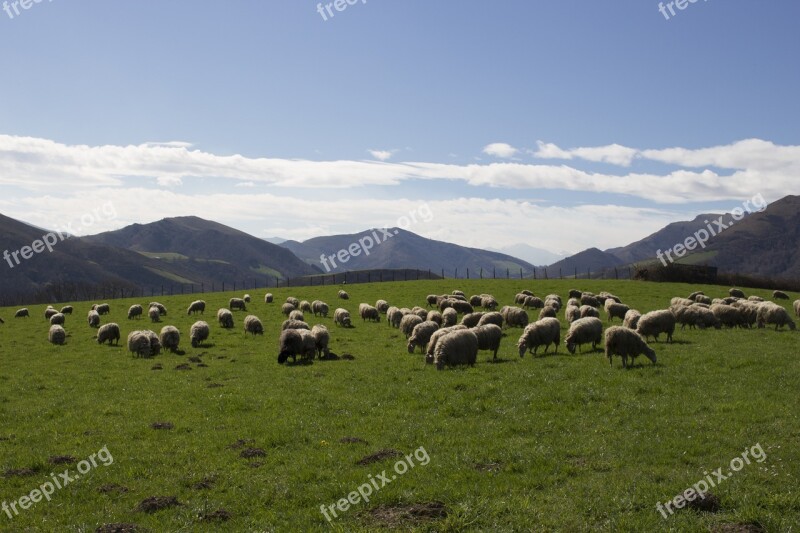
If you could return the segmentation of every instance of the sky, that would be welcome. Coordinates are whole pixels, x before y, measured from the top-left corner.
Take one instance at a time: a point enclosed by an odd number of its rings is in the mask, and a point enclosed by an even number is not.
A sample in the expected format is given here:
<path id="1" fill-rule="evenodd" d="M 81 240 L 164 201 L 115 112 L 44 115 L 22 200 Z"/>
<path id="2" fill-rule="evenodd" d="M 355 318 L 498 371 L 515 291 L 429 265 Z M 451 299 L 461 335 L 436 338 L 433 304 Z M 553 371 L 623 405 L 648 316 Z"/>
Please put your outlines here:
<path id="1" fill-rule="evenodd" d="M 310 0 L 156 1 L 81 2 L 65 0 L 28 0 L 0 3 L 0 213 L 41 227 L 72 226 L 77 234 L 90 234 L 175 216 L 197 215 L 261 237 L 307 238 L 399 225 L 423 236 L 469 246 L 499 248 L 521 243 L 562 254 L 629 244 L 674 221 L 691 219 L 699 213 L 729 211 L 759 193 L 769 202 L 800 191 L 800 67 L 800 3 L 794 0 L 598 1 L 356 0 L 318 3 Z"/>

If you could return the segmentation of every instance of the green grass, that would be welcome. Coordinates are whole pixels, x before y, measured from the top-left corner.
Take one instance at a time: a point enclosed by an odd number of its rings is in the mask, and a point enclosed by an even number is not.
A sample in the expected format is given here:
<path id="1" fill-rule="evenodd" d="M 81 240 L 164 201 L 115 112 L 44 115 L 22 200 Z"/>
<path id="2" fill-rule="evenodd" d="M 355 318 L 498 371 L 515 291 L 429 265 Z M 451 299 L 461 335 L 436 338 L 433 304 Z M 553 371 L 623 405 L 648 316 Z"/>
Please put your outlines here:
<path id="1" fill-rule="evenodd" d="M 446 504 L 448 516 L 432 521 L 401 524 L 401 528 L 425 531 L 709 531 L 726 524 L 757 522 L 768 531 L 796 531 L 800 522 L 798 393 L 800 382 L 797 332 L 764 330 L 676 331 L 674 344 L 656 343 L 657 366 L 640 356 L 633 369 L 623 370 L 617 357 L 612 368 L 600 352 L 569 355 L 561 345 L 558 355 L 520 359 L 514 346 L 521 330 L 510 330 L 501 348 L 502 364 L 491 364 L 483 351 L 475 368 L 437 371 L 406 351 L 404 337 L 384 322 L 342 330 L 329 319 L 306 319 L 329 325 L 334 353 L 354 355 L 354 360 L 316 361 L 311 365 L 280 366 L 276 363 L 281 303 L 289 294 L 305 300 L 324 299 L 333 310 L 342 305 L 356 315 L 358 303 L 383 299 L 406 306 L 424 305 L 426 294 L 462 289 L 468 295 L 487 291 L 508 305 L 520 289 L 565 295 L 571 287 L 594 291 L 609 290 L 640 311 L 664 308 L 673 295 L 685 296 L 699 287 L 622 281 L 555 281 L 446 280 L 348 285 L 349 302 L 335 299 L 339 286 L 273 289 L 275 304 L 263 304 L 263 290 L 248 308 L 265 323 L 265 337 L 245 337 L 240 326 L 245 313 L 236 312 L 236 330 L 220 330 L 212 319 L 233 293 L 206 294 L 206 319 L 212 326 L 210 345 L 192 350 L 186 337 L 194 317 L 186 317 L 186 305 L 198 295 L 156 298 L 170 309 L 163 324 L 125 320 L 128 305 L 146 300 L 111 301 L 112 315 L 102 320 L 119 322 L 125 338 L 130 330 L 175 325 L 183 332 L 185 355 L 163 354 L 151 360 L 133 358 L 124 347 L 98 346 L 84 319 L 89 303 L 75 303 L 76 313 L 67 319 L 68 344 L 60 348 L 47 344 L 44 306 L 32 306 L 30 319 L 13 319 L 13 309 L 0 309 L 0 421 L 0 470 L 31 468 L 37 472 L 29 477 L 0 477 L 0 501 L 16 500 L 67 467 L 47 464 L 50 456 L 70 455 L 81 461 L 106 446 L 115 459 L 12 519 L 0 513 L 0 531 L 93 531 L 102 523 L 135 523 L 154 531 L 376 531 L 387 526 L 369 513 L 379 507 L 440 501 Z M 656 511 L 656 503 L 669 500 L 758 442 L 768 456 L 763 463 L 753 462 L 711 491 L 721 498 L 722 510 L 714 515 L 682 509 L 666 520 Z M 358 459 L 390 447 L 407 454 L 422 447 L 431 458 L 327 524 L 319 505 L 334 503 L 385 470 L 390 474 L 397 458 L 359 467 Z M 151 496 L 176 496 L 183 506 L 149 514 L 135 510 L 140 501 Z M 267 453 L 264 458 L 244 459 L 230 445 L 243 438 Z M 224 507 L 231 515 L 230 521 L 206 524 L 198 516 Z M 114 483 L 128 488 L 126 493 L 100 494 L 99 487 Z M 150 430 L 152 422 L 173 422 L 173 430 Z M 213 486 L 198 491 L 193 484 L 213 477 Z M 341 444 L 342 437 L 359 437 L 369 443 Z M 702 287 L 709 296 L 722 296 L 721 287 Z M 206 368 L 188 361 L 198 355 Z M 189 372 L 174 368 L 189 362 Z"/>

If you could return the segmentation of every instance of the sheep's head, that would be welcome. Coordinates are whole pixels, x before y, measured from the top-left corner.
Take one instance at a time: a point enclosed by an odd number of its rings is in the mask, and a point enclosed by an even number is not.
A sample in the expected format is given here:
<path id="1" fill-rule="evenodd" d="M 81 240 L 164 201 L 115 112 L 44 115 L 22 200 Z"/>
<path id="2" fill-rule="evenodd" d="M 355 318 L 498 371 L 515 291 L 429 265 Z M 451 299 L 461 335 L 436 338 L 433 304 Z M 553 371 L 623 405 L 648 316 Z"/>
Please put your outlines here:
<path id="1" fill-rule="evenodd" d="M 290 355 L 290 352 L 286 351 L 284 351 L 279 354 L 278 359 L 278 364 L 282 364 L 286 363 Z"/>
<path id="2" fill-rule="evenodd" d="M 643 352 L 646 357 L 654 364 L 656 364 L 657 359 L 656 354 L 654 350 L 648 346 Z"/>
<path id="3" fill-rule="evenodd" d="M 519 354 L 521 358 L 524 358 L 524 356 L 527 350 L 527 345 L 525 341 L 523 340 L 518 343 Z"/>
<path id="4" fill-rule="evenodd" d="M 425 361 L 426 364 L 433 364 L 434 360 L 434 358 L 433 354 L 426 354 Z"/>
<path id="5" fill-rule="evenodd" d="M 795 322 L 790 319 L 789 319 L 787 323 L 790 330 L 794 331 L 796 328 Z"/>
<path id="6" fill-rule="evenodd" d="M 413 354 L 415 349 L 415 345 L 411 342 L 410 341 L 407 345 L 408 352 L 409 354 Z"/>
<path id="7" fill-rule="evenodd" d="M 566 347 L 570 354 L 574 354 L 576 349 L 576 344 L 570 340 L 568 339 L 569 340 L 565 340 Z"/>

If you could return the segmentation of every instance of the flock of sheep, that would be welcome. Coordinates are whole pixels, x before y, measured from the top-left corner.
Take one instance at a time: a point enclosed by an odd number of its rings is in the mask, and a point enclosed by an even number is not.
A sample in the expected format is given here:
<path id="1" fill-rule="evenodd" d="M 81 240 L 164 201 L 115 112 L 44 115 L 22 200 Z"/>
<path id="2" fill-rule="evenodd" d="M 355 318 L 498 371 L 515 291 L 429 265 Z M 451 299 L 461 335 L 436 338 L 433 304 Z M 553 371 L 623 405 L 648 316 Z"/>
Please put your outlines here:
<path id="1" fill-rule="evenodd" d="M 596 294 L 571 289 L 565 307 L 560 296 L 552 293 L 541 299 L 528 290 L 515 295 L 515 306 L 500 306 L 493 295 L 481 294 L 468 298 L 458 289 L 447 295 L 429 295 L 426 299 L 427 307 L 397 307 L 380 298 L 374 305 L 362 302 L 357 310 L 362 321 L 379 323 L 384 316 L 388 326 L 399 329 L 405 337 L 408 353 L 425 352 L 425 361 L 441 369 L 447 366 L 474 365 L 479 350 L 491 351 L 495 360 L 508 328 L 523 328 L 516 344 L 520 358 L 528 352 L 535 354 L 541 346 L 546 354 L 552 344 L 556 353 L 561 342 L 561 324 L 557 317 L 562 310 L 569 326 L 563 341 L 571 354 L 590 343 L 593 351 L 601 344 L 610 363 L 614 355 L 621 356 L 623 368 L 642 354 L 655 364 L 657 353 L 647 344 L 650 337 L 657 341 L 662 334 L 670 343 L 677 326 L 695 328 L 744 328 L 773 326 L 796 328 L 790 315 L 782 306 L 755 296 L 746 297 L 740 289 L 730 289 L 728 298 L 712 299 L 699 292 L 672 299 L 668 308 L 641 313 L 625 304 L 616 296 L 607 292 Z M 305 316 L 327 318 L 331 307 L 321 300 L 308 301 L 290 297 L 280 306 L 286 318 L 280 328 L 278 363 L 284 364 L 287 360 L 322 358 L 329 355 L 330 332 L 324 324 L 309 325 Z M 127 350 L 140 357 L 152 357 L 164 350 L 179 352 L 181 332 L 175 326 L 165 325 L 158 334 L 147 329 L 131 331 L 127 338 Z M 97 343 L 120 344 L 120 326 L 113 322 L 101 325 L 101 317 L 110 313 L 109 303 L 92 305 L 87 315 L 88 326 L 97 328 Z M 63 307 L 60 311 L 48 305 L 43 317 L 49 322 L 48 341 L 57 345 L 66 343 L 65 317 L 73 313 L 73 306 Z M 234 311 L 247 312 L 250 295 L 239 298 L 230 298 L 228 307 L 216 311 L 219 328 L 234 328 Z M 212 329 L 207 322 L 199 320 L 188 329 L 191 346 L 198 349 L 209 337 Z M 248 313 L 242 322 L 245 334 L 264 335 L 264 326 L 257 316 Z M 339 306 L 333 313 L 333 324 L 345 328 L 354 327 L 348 309 Z M 167 307 L 157 302 L 150 302 L 147 315 L 152 323 L 159 323 L 167 314 Z M 206 302 L 197 299 L 188 306 L 187 315 L 205 314 Z M 128 307 L 127 320 L 136 320 L 144 316 L 144 307 L 138 304 Z M 618 318 L 623 325 L 605 328 L 600 316 L 602 308 L 609 323 Z M 29 309 L 23 308 L 16 311 L 15 318 L 30 317 Z M 528 311 L 539 309 L 537 321 L 530 322 Z M 773 299 L 790 299 L 784 292 L 774 291 Z M 800 299 L 793 303 L 794 313 L 800 317 Z M 340 289 L 337 298 L 349 301 L 349 294 Z M 266 293 L 265 304 L 274 304 L 274 295 Z"/>

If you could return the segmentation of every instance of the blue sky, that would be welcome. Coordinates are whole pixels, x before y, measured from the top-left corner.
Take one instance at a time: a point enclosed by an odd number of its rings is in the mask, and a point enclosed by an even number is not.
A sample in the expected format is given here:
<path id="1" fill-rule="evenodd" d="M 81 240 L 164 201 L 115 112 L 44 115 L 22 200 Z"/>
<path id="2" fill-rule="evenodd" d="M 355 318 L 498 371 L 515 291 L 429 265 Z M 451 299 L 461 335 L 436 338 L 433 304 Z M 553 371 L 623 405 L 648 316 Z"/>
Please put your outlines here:
<path id="1" fill-rule="evenodd" d="M 94 227 L 96 231 L 194 213 L 264 237 L 276 235 L 298 239 L 392 224 L 400 216 L 428 202 L 437 215 L 432 222 L 408 228 L 416 233 L 472 246 L 499 247 L 521 243 L 561 252 L 628 244 L 671 222 L 706 211 L 730 209 L 759 192 L 770 202 L 793 192 L 800 165 L 800 72 L 798 68 L 800 3 L 700 0 L 666 20 L 653 0 L 592 1 L 359 1 L 324 21 L 313 1 L 76 2 L 43 0 L 26 10 L 0 12 L 0 37 L 2 76 L 0 115 L 0 212 L 44 227 L 78 217 L 111 200 L 119 216 Z"/>

